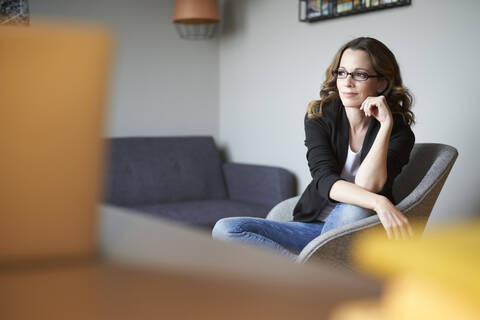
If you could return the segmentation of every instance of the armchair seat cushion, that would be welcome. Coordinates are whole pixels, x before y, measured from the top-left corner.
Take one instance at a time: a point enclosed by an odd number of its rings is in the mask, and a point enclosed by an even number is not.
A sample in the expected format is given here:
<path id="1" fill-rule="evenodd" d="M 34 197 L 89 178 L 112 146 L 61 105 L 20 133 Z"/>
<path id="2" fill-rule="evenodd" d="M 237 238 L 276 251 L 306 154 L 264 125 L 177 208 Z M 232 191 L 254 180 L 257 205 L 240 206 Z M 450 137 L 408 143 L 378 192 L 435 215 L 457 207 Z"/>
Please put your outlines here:
<path id="1" fill-rule="evenodd" d="M 170 219 L 197 226 L 212 228 L 219 219 L 227 217 L 240 216 L 260 217 L 265 218 L 267 212 L 269 211 L 270 207 L 262 205 L 230 200 L 202 200 L 200 201 L 195 201 L 167 203 L 152 205 L 145 205 L 127 206 L 130 208 L 160 217 Z"/>

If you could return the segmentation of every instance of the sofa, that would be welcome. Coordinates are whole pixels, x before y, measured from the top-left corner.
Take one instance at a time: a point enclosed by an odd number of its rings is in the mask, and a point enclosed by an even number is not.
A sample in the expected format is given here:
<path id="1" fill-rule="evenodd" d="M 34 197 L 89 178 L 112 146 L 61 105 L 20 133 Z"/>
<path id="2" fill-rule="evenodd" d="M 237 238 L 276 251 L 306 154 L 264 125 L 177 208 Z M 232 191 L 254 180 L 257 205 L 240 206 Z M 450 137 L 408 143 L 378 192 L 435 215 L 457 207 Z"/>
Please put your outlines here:
<path id="1" fill-rule="evenodd" d="M 265 218 L 271 208 L 280 202 L 295 195 L 296 190 L 294 175 L 288 171 L 279 167 L 223 162 L 213 138 L 209 136 L 189 136 L 185 137 L 128 137 L 107 139 L 107 164 L 104 203 L 131 209 L 162 218 L 169 219 L 193 226 L 211 229 L 218 220 L 225 217 L 242 216 L 260 217 Z"/>

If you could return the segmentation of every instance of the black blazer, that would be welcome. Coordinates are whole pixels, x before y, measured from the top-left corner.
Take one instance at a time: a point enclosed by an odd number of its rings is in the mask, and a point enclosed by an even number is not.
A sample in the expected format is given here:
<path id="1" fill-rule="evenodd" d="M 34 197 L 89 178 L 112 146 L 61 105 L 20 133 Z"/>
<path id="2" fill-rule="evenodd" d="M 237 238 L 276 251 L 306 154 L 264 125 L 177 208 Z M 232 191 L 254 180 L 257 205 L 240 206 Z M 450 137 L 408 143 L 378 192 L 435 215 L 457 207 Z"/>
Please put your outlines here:
<path id="1" fill-rule="evenodd" d="M 329 197 L 329 193 L 332 186 L 336 181 L 341 180 L 340 175 L 346 161 L 349 142 L 349 122 L 343 104 L 339 100 L 323 106 L 323 113 L 322 117 L 309 120 L 305 114 L 305 145 L 307 149 L 307 155 L 308 165 L 312 176 L 312 180 L 303 193 L 294 209 L 293 215 L 294 221 L 310 222 L 315 221 L 327 204 L 336 204 L 337 202 Z M 395 114 L 393 117 L 394 123 L 390 137 L 387 155 L 387 180 L 380 194 L 384 195 L 393 202 L 392 187 L 395 179 L 401 171 L 403 166 L 408 163 L 409 157 L 415 141 L 415 137 L 409 126 L 404 123 L 400 115 Z M 360 156 L 362 162 L 368 153 L 374 141 L 380 127 L 380 123 L 372 117 L 364 140 Z"/>

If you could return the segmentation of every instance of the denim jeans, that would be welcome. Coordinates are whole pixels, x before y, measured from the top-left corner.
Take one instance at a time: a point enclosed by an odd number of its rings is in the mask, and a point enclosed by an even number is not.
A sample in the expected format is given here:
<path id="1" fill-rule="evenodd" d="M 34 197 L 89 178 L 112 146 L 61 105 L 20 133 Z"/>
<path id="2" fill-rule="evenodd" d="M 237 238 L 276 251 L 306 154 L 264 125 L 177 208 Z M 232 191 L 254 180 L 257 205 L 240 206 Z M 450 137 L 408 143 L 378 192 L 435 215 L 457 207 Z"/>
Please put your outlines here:
<path id="1" fill-rule="evenodd" d="M 353 222 L 364 218 L 373 215 L 374 211 L 352 205 L 339 202 L 324 222 L 320 221 L 316 222 L 282 222 L 267 220 L 262 218 L 246 217 L 233 217 L 220 219 L 215 225 L 212 231 L 213 238 L 228 241 L 234 241 L 263 247 L 272 250 L 288 257 L 294 260 L 298 254 L 309 242 L 318 236 L 330 230 Z"/>

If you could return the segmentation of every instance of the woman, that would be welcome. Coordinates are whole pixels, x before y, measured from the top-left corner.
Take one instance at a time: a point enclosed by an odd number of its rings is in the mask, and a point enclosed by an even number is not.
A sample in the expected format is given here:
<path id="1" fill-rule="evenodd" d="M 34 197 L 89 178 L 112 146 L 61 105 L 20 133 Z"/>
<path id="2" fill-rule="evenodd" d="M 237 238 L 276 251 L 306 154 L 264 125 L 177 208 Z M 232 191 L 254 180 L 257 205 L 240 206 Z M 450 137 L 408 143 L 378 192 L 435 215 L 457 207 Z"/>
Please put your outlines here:
<path id="1" fill-rule="evenodd" d="M 414 122 L 414 116 L 410 109 L 412 98 L 407 89 L 403 87 L 399 68 L 394 55 L 384 44 L 374 38 L 362 37 L 351 41 L 340 48 L 326 72 L 326 79 L 320 92 L 320 100 L 310 102 L 305 119 L 305 128 L 308 165 L 313 179 L 301 196 L 293 211 L 293 222 L 279 222 L 249 217 L 224 218 L 218 221 L 212 232 L 214 238 L 252 243 L 267 247 L 293 258 L 315 237 L 334 228 L 377 214 L 389 238 L 406 238 L 414 235 L 408 220 L 393 204 L 392 189 L 393 181 L 408 161 L 415 139 L 410 127 Z"/>

